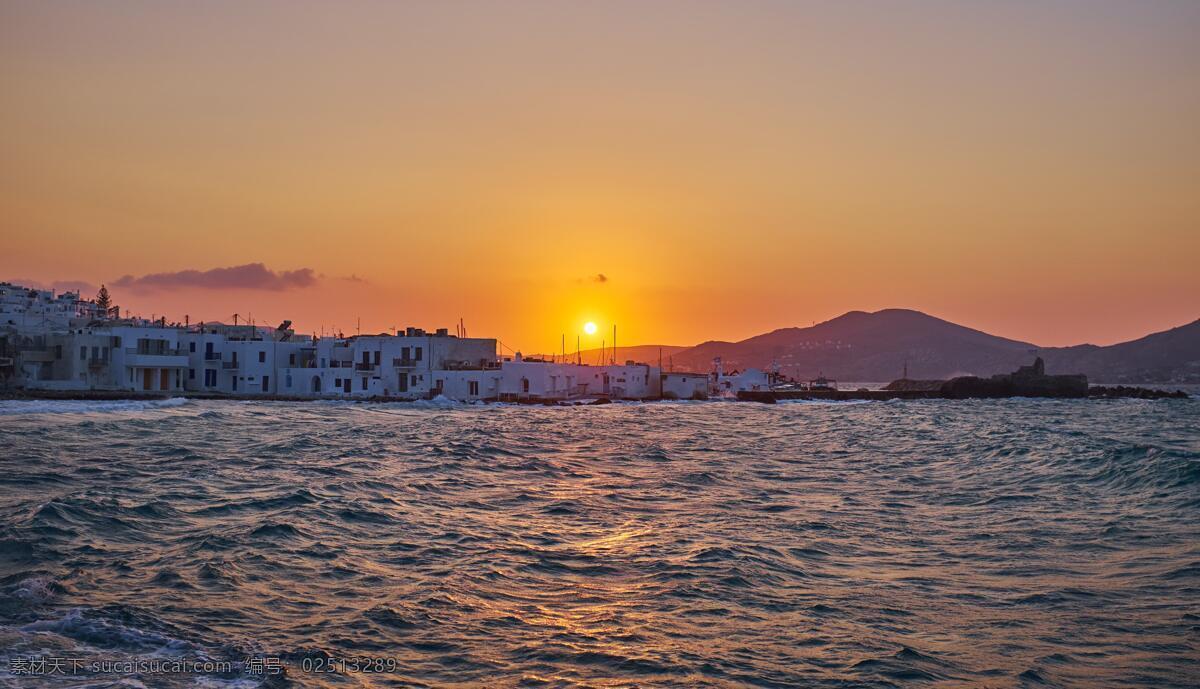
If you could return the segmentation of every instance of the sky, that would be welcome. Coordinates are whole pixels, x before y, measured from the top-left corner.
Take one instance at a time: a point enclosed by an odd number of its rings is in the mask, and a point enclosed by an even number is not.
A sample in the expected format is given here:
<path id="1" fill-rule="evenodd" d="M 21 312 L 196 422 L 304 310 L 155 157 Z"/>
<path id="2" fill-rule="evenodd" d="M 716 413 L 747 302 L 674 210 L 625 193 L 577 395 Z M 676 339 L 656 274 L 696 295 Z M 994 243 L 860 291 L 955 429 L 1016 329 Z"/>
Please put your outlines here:
<path id="1" fill-rule="evenodd" d="M 989 332 L 1046 346 L 1123 341 L 1200 319 L 1200 2 L 1180 1 L 755 2 L 751 1 L 461 2 L 39 2 L 0 1 L 0 278 L 91 289 L 103 282 L 130 312 L 182 320 L 293 320 L 302 331 L 382 332 L 393 327 L 452 327 L 461 317 L 470 335 L 497 337 L 510 349 L 553 350 L 592 320 L 601 327 L 583 346 L 594 347 L 618 324 L 620 344 L 692 344 L 711 339 L 737 340 L 777 328 L 812 324 L 854 309 L 912 308 Z"/>

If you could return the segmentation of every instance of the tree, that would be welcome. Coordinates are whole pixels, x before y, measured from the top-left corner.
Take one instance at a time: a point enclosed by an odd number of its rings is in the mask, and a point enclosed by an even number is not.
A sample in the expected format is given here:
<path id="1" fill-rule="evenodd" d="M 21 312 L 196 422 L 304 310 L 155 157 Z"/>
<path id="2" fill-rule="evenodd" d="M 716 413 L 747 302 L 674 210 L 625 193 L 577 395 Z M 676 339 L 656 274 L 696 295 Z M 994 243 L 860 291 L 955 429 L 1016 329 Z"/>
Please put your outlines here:
<path id="1" fill-rule="evenodd" d="M 97 305 L 106 312 L 111 308 L 111 298 L 106 286 L 102 285 L 96 296 L 95 301 Z"/>

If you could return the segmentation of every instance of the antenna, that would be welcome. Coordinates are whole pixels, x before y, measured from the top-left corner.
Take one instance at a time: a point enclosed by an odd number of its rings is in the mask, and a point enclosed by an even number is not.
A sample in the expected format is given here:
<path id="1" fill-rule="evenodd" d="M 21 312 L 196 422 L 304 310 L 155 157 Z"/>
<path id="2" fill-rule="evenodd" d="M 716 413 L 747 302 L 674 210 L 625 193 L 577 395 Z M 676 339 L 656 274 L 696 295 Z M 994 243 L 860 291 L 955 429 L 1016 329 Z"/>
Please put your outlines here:
<path id="1" fill-rule="evenodd" d="M 576 364 L 581 365 L 580 339 L 580 337 L 577 333 L 577 351 L 576 360 L 577 358 Z"/>
<path id="2" fill-rule="evenodd" d="M 614 322 L 613 329 L 613 344 L 612 363 L 615 365 L 617 362 L 618 353 L 617 355 L 617 327 Z"/>

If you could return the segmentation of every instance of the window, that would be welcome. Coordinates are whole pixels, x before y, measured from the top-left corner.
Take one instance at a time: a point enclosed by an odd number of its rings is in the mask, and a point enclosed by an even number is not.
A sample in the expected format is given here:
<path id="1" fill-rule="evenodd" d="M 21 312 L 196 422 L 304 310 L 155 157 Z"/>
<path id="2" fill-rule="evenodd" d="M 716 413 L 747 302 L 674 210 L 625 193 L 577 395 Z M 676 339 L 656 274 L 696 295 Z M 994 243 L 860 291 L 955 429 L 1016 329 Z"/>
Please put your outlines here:
<path id="1" fill-rule="evenodd" d="M 263 351 L 259 351 L 258 354 L 258 359 L 260 363 L 265 363 L 266 356 L 265 354 L 265 350 Z"/>
<path id="2" fill-rule="evenodd" d="M 415 353 L 414 360 L 418 361 L 422 360 L 422 347 L 415 347 Z"/>
<path id="3" fill-rule="evenodd" d="M 189 351 L 192 353 L 196 352 L 196 344 L 194 341 L 189 343 Z"/>
<path id="4" fill-rule="evenodd" d="M 479 392 L 479 381 L 469 381 L 469 394 L 473 396 L 478 396 Z"/>
<path id="5" fill-rule="evenodd" d="M 335 387 L 341 387 L 342 385 L 342 380 L 339 378 L 335 378 Z"/>
<path id="6" fill-rule="evenodd" d="M 94 345 L 91 349 L 91 357 L 94 361 L 99 359 L 99 347 Z"/>
<path id="7" fill-rule="evenodd" d="M 381 361 L 381 353 L 379 350 L 375 350 L 373 356 L 373 362 L 375 365 L 379 365 Z"/>
<path id="8" fill-rule="evenodd" d="M 361 389 L 363 390 L 367 390 L 368 386 L 368 381 L 367 377 L 364 376 L 361 380 Z"/>
<path id="9" fill-rule="evenodd" d="M 85 346 L 81 346 L 80 349 L 80 360 L 86 360 L 87 356 L 87 347 Z"/>
<path id="10" fill-rule="evenodd" d="M 417 376 L 413 375 L 412 377 L 411 375 L 411 384 L 412 386 L 416 386 L 418 382 L 418 380 Z"/>
<path id="11" fill-rule="evenodd" d="M 262 379 L 262 392 L 269 392 L 269 376 L 264 375 Z"/>
<path id="12" fill-rule="evenodd" d="M 295 364 L 295 355 L 296 354 L 293 353 L 289 354 L 289 366 L 294 366 Z M 289 381 L 288 386 L 289 387 L 291 386 Z"/>
<path id="13" fill-rule="evenodd" d="M 194 369 L 189 369 L 189 373 L 188 377 L 190 381 L 195 379 L 195 369 L 193 368 Z"/>

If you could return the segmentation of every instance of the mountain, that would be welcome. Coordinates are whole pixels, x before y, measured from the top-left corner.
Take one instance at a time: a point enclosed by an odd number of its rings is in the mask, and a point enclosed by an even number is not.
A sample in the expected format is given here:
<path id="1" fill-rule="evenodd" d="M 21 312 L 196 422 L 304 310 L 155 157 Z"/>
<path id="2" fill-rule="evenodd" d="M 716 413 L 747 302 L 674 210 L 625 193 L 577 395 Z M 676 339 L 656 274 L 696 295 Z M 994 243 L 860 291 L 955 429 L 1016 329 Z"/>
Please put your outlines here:
<path id="1" fill-rule="evenodd" d="M 1200 383 L 1200 319 L 1189 324 L 1166 331 L 1149 335 L 1134 341 L 1108 346 L 1084 345 L 1045 349 L 1042 354 L 1048 366 L 1056 370 L 1085 373 L 1094 382 L 1124 383 L 1163 382 Z"/>
<path id="2" fill-rule="evenodd" d="M 1031 361 L 1035 353 L 1044 357 L 1048 370 L 1057 373 L 1084 373 L 1094 382 L 1200 382 L 1200 321 L 1131 342 L 1103 347 L 1092 345 L 1045 349 L 1031 343 L 1007 339 L 945 321 L 914 310 L 888 309 L 872 313 L 854 311 L 811 327 L 782 329 L 737 342 L 710 341 L 671 354 L 675 370 L 711 371 L 714 357 L 721 357 L 726 371 L 755 367 L 766 369 L 776 361 L 784 375 L 810 380 L 820 374 L 844 381 L 887 381 L 902 377 L 906 362 L 910 379 L 937 379 L 969 374 L 984 376 L 1012 370 Z M 657 362 L 657 355 L 639 360 Z"/>

